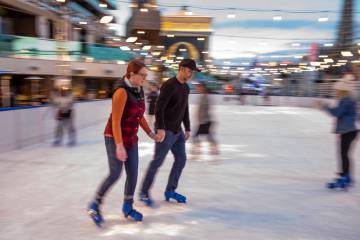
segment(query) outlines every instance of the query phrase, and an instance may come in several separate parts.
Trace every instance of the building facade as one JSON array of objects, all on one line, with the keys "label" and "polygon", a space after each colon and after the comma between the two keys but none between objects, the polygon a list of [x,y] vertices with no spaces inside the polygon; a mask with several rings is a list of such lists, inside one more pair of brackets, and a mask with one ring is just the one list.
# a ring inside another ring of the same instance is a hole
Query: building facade
[{"label": "building facade", "polygon": [[[117,0],[65,0],[64,2],[56,0],[0,0],[0,107],[5,107],[23,105],[37,105],[48,101],[52,90],[56,85],[57,79],[70,79],[75,92],[80,99],[100,98],[109,97],[111,94],[113,82],[123,74],[125,67],[124,63],[133,58],[132,54],[123,51],[117,46],[113,46],[111,42],[120,40],[115,34],[114,30],[109,29],[109,24],[117,22],[112,10],[117,9]],[[104,16],[108,16],[107,22],[101,22]]]}]

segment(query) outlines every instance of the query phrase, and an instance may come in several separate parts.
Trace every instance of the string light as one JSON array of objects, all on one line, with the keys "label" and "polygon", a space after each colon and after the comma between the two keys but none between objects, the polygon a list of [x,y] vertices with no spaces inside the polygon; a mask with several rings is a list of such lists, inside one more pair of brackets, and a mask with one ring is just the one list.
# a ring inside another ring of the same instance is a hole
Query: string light
[{"label": "string light", "polygon": [[[233,12],[237,11],[248,12],[263,12],[261,13],[270,12],[284,13],[297,14],[324,14],[322,15],[329,14],[338,14],[342,13],[341,11],[329,10],[296,10],[274,9],[266,9],[246,8],[224,7],[204,7],[198,6],[192,5],[194,6],[188,6],[189,8],[196,9],[212,11],[224,11]],[[178,5],[162,4],[158,4],[158,7],[171,8],[181,8],[184,6]],[[116,0],[119,2],[123,3],[132,4],[131,2],[122,0]],[[359,10],[352,13],[356,14],[360,14]]]}]

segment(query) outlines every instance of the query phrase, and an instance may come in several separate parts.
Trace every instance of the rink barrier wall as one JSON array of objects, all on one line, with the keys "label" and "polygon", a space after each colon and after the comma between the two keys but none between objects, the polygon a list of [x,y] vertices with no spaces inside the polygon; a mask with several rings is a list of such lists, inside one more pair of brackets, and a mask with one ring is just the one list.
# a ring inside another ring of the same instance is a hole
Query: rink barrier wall
[{"label": "rink barrier wall", "polygon": [[[262,96],[254,95],[246,95],[244,102],[245,105],[262,106],[273,106],[296,107],[314,107],[314,101],[321,99],[331,104],[335,103],[335,100],[327,98],[326,99],[311,97],[304,97],[282,96],[270,96],[267,102]],[[212,95],[213,100],[214,104],[222,104],[241,105],[238,95]]]},{"label": "rink barrier wall", "polygon": [[[50,144],[54,134],[55,126],[55,113],[54,108],[47,106],[36,107],[21,109],[9,109],[6,111],[0,111],[0,130],[1,134],[0,141],[0,153],[20,149],[33,144],[42,143],[46,142]],[[76,103],[74,114],[75,127],[77,131],[101,123],[105,124],[111,110],[111,99],[107,100],[80,102]],[[297,97],[275,96],[271,96],[269,102],[265,102],[261,96],[246,96],[245,101],[245,105],[262,105],[296,107],[312,107],[313,103],[317,98]],[[218,105],[239,105],[240,103],[237,96],[233,95],[211,95],[213,104]],[[190,104],[196,104],[199,94],[190,94]],[[326,100],[330,102],[335,101],[331,99]]]},{"label": "rink barrier wall", "polygon": [[[19,109],[20,108],[9,109],[6,111],[0,111],[0,130],[1,134],[0,141],[0,153],[23,148],[33,144],[48,142],[50,144],[53,137],[56,123],[55,118],[55,109],[49,106],[44,106],[40,107],[35,107]],[[99,101],[93,101],[79,102],[75,104],[74,119],[75,127],[77,131],[87,127],[95,125],[101,122],[105,122],[108,117],[111,110],[111,100],[103,100]],[[65,134],[65,140],[67,140],[67,134]]]}]

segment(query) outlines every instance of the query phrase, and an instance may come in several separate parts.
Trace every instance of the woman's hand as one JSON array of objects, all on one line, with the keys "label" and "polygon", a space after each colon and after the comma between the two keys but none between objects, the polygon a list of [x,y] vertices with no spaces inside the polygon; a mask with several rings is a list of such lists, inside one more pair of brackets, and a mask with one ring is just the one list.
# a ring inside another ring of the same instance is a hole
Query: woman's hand
[{"label": "woman's hand", "polygon": [[122,143],[120,143],[116,145],[116,156],[119,161],[126,161],[127,159],[127,153],[125,148]]}]

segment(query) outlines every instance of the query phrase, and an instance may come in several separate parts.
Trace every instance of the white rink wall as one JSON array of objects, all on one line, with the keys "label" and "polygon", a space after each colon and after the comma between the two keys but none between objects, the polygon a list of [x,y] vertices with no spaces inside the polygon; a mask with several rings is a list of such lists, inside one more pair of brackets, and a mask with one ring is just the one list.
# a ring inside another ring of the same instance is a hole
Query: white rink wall
[{"label": "white rink wall", "polygon": [[[0,141],[0,153],[18,149],[34,144],[51,141],[55,127],[54,110],[50,107],[41,107],[35,108],[5,111],[0,111],[0,130],[1,134]],[[75,104],[75,127],[77,131],[101,122],[105,123],[108,116],[111,110],[111,100],[102,100],[100,101],[95,101],[83,102]],[[311,107],[316,98],[293,97],[277,96],[271,96],[269,102],[264,102],[262,96],[246,96],[245,101],[246,105],[263,105],[301,107]],[[236,95],[211,95],[213,104],[218,105],[240,105]],[[196,104],[199,95],[195,94],[190,94],[190,104]],[[334,102],[334,100],[326,100],[330,102]],[[67,140],[67,133],[64,140]]]},{"label": "white rink wall", "polygon": [[[16,110],[4,111],[0,112],[0,130],[1,134],[0,143],[0,152],[4,152],[22,148],[34,144],[51,140],[55,129],[55,110],[51,107],[39,107],[37,108],[33,108]],[[75,104],[75,116],[74,114],[75,127],[77,131],[89,126],[102,122],[107,118],[111,110],[111,100],[104,100],[102,101],[96,101],[84,102]],[[65,141],[68,135],[65,133]]]},{"label": "white rink wall", "polygon": [[[275,106],[294,107],[313,107],[314,101],[319,100],[319,98],[305,97],[278,96],[270,96],[268,101],[265,101],[262,96],[252,95],[248,95],[244,97],[245,105],[255,105],[253,106],[260,105],[260,106],[267,105]],[[231,104],[234,105],[240,105],[239,96],[235,95],[211,95],[213,102],[213,104],[218,105],[226,104],[227,105]],[[330,104],[334,104],[336,102],[332,99],[322,99]],[[197,94],[192,94],[192,103],[196,103],[196,100]]]}]

